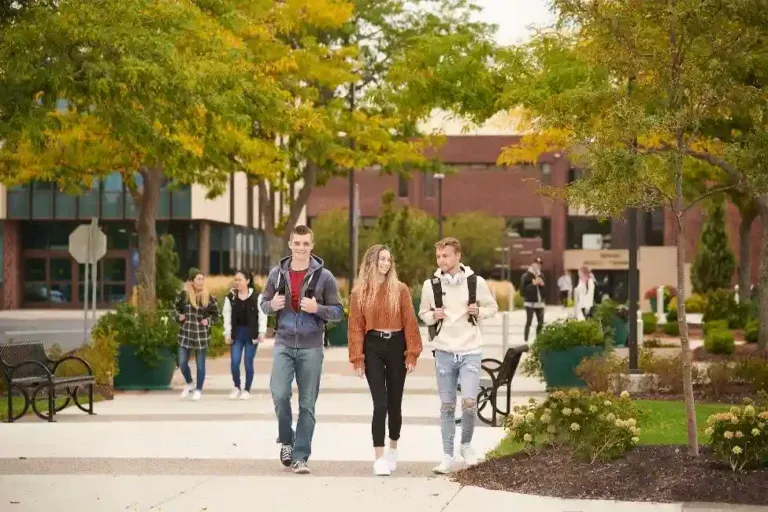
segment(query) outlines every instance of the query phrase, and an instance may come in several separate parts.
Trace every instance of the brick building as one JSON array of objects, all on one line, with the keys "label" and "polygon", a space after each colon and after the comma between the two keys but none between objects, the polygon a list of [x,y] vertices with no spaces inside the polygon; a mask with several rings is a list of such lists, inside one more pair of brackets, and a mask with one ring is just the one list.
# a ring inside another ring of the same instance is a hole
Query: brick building
[{"label": "brick building", "polygon": [[[510,239],[511,282],[518,283],[523,270],[535,256],[541,257],[550,286],[550,297],[554,297],[556,278],[565,270],[573,272],[584,262],[592,268],[599,282],[605,282],[606,288],[619,299],[626,295],[628,258],[628,226],[623,218],[600,223],[597,218],[537,194],[536,180],[559,187],[576,178],[576,172],[566,157],[558,153],[542,154],[536,165],[503,168],[495,164],[503,148],[517,143],[518,136],[470,135],[466,136],[449,136],[437,155],[442,162],[455,168],[456,172],[447,176],[443,183],[443,215],[447,217],[461,212],[480,211],[506,218]],[[671,212],[659,209],[653,212],[640,212],[638,222],[639,263],[641,292],[658,284],[675,284],[675,227]],[[387,190],[394,190],[402,203],[438,215],[438,189],[436,180],[431,174],[415,173],[408,179],[368,170],[357,173],[362,222],[373,222],[379,213],[380,197]],[[346,179],[338,178],[312,192],[306,211],[309,222],[326,209],[348,207],[348,184]],[[703,221],[701,211],[694,210],[687,217],[687,261],[692,259]],[[727,228],[734,250],[738,254],[740,216],[734,205],[728,205]],[[760,223],[756,220],[752,229],[752,280],[758,281]]]}]

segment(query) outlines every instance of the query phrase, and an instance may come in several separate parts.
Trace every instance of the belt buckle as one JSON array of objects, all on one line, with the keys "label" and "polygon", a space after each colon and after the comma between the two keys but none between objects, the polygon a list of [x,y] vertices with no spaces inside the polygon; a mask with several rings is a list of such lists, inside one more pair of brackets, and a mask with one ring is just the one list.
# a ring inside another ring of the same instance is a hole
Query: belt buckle
[{"label": "belt buckle", "polygon": [[390,332],[382,332],[382,336],[380,336],[384,339],[391,339],[392,337],[392,333]]}]

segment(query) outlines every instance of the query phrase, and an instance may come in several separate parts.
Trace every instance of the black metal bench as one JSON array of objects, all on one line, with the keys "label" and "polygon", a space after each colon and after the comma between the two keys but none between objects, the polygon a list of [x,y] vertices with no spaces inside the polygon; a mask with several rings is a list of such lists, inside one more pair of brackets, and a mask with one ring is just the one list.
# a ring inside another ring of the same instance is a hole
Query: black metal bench
[{"label": "black metal bench", "polygon": [[[481,369],[487,373],[490,378],[480,379],[480,388],[477,399],[478,417],[482,422],[491,426],[500,426],[497,421],[498,415],[507,416],[511,413],[511,384],[520,362],[522,355],[529,350],[529,346],[524,344],[515,346],[508,349],[502,362],[492,358],[486,358],[481,361]],[[506,409],[500,409],[497,402],[499,390],[506,386]],[[490,411],[483,412],[490,406]]]},{"label": "black metal bench", "polygon": [[[78,356],[66,356],[58,360],[52,360],[47,355],[42,342],[17,342],[19,343],[0,344],[0,368],[8,397],[8,422],[13,422],[25,415],[31,406],[34,413],[41,419],[53,422],[55,413],[61,411],[73,401],[78,408],[87,413],[93,415],[93,390],[95,379],[92,369],[88,362]],[[56,376],[56,371],[61,363],[73,360],[82,363],[87,374],[75,376]],[[13,398],[15,394],[21,394],[25,400],[23,410],[17,415],[13,415]],[[38,411],[37,404],[41,393],[46,393],[48,402],[48,415]],[[87,385],[89,402],[85,408],[78,399],[78,390]],[[57,390],[63,389],[68,396],[63,404],[57,407],[55,403]]]},{"label": "black metal bench", "polygon": [[[519,365],[523,353],[527,352],[530,347],[526,344],[510,347],[505,354],[503,361],[487,358],[481,360],[481,369],[487,373],[490,378],[480,379],[478,395],[476,401],[478,419],[489,426],[501,426],[497,421],[498,415],[508,416],[511,412],[511,383]],[[506,385],[506,410],[500,409],[497,404],[498,390]],[[491,406],[490,419],[482,415],[487,406]],[[461,423],[461,417],[459,416],[454,420],[457,425]],[[461,386],[458,382],[457,393],[461,395]],[[433,358],[436,350],[432,350]]]}]

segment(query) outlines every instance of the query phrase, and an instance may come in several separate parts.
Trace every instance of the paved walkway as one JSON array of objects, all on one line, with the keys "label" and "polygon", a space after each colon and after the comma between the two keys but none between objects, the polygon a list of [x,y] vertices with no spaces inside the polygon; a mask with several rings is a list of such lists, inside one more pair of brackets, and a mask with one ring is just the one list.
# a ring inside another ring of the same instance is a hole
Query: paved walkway
[{"label": "paved walkway", "polygon": [[[73,511],[231,511],[249,504],[289,511],[312,509],[339,511],[466,511],[473,508],[551,511],[678,511],[682,506],[569,501],[463,487],[447,478],[434,476],[430,471],[441,455],[437,397],[430,348],[427,344],[416,373],[407,379],[399,468],[391,478],[377,478],[371,475],[370,416],[372,406],[365,381],[353,376],[346,361],[346,349],[333,348],[327,351],[317,415],[310,476],[297,476],[283,469],[277,459],[276,425],[267,383],[272,348],[267,343],[259,349],[253,397],[250,401],[227,401],[230,384],[227,360],[211,361],[203,399],[199,402],[179,401],[178,392],[118,393],[115,400],[96,404],[97,416],[90,417],[74,410],[65,410],[54,425],[30,418],[15,424],[0,424],[0,511],[26,512]],[[480,454],[494,447],[503,438],[503,429],[477,426],[474,445]],[[518,376],[513,387],[516,402],[525,402],[530,395],[542,395],[543,383]],[[487,342],[484,357],[501,356],[500,322],[486,325]],[[521,342],[523,314],[514,313],[510,346]]]}]

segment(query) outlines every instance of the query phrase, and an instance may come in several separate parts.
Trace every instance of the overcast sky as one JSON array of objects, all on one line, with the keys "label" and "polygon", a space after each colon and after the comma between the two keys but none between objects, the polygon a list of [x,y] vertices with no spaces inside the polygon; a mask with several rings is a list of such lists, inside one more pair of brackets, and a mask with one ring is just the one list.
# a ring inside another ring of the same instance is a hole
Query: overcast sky
[{"label": "overcast sky", "polygon": [[497,35],[499,43],[504,44],[516,43],[528,38],[530,25],[542,26],[551,23],[553,19],[548,9],[549,0],[475,0],[484,10],[481,16],[483,20],[498,25],[499,29]]}]

